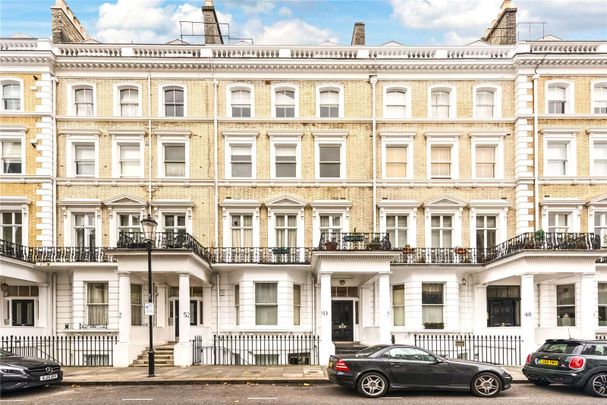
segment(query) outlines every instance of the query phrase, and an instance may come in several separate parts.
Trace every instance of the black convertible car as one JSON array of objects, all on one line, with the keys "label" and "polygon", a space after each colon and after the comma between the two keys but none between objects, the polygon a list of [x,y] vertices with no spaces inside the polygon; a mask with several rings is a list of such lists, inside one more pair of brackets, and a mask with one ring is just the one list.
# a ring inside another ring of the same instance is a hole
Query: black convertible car
[{"label": "black convertible car", "polygon": [[62,380],[62,372],[58,363],[52,361],[31,357],[22,357],[0,349],[0,392],[6,392],[26,388],[44,385],[60,383]]},{"label": "black convertible car", "polygon": [[446,359],[418,347],[403,345],[376,345],[352,355],[342,356],[330,356],[328,374],[330,381],[351,388],[356,388],[361,395],[372,398],[380,397],[390,390],[411,389],[438,389],[464,391],[470,391],[479,397],[494,397],[511,386],[512,376],[503,369],[489,364],[470,361]]}]

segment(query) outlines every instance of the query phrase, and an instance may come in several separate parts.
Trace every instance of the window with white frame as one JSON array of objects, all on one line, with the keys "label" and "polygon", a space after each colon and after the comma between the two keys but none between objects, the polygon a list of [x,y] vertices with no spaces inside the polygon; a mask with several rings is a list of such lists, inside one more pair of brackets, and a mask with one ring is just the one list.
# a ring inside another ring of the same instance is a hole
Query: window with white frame
[{"label": "window with white frame", "polygon": [[7,300],[7,310],[6,321],[10,320],[10,326],[18,327],[27,326],[36,326],[36,315],[37,303],[39,295],[39,290],[38,286],[9,285],[3,297]]},{"label": "window with white frame", "polygon": [[141,231],[140,222],[140,213],[117,213],[118,220],[117,227],[118,239],[121,233],[128,233],[139,232]]},{"label": "window with white frame", "polygon": [[165,177],[186,177],[186,166],[187,162],[186,155],[186,143],[171,143],[167,142],[162,144],[163,158],[163,169]]},{"label": "window with white frame", "polygon": [[187,232],[186,221],[186,214],[180,213],[163,213],[163,229],[165,233],[182,234]]},{"label": "window with white frame", "polygon": [[296,116],[296,93],[295,89],[291,88],[276,88],[274,94],[274,114],[276,118],[292,118]]},{"label": "window with white frame", "polygon": [[424,325],[431,324],[435,324],[433,327],[440,327],[436,324],[443,324],[444,304],[444,285],[440,283],[422,283],[422,322]]},{"label": "window with white frame", "polygon": [[385,178],[405,178],[409,177],[407,171],[408,145],[387,144],[385,147]]},{"label": "window with white frame", "polygon": [[576,171],[575,144],[575,135],[571,134],[572,135],[545,135],[544,144],[545,148],[544,153],[544,176],[575,176]]},{"label": "window with white frame", "polygon": [[240,291],[239,284],[235,284],[234,287],[234,303],[235,321],[235,325],[239,325],[240,323]]},{"label": "window with white frame", "polygon": [[73,144],[73,154],[74,158],[73,167],[75,176],[84,177],[94,177],[96,169],[96,146],[94,142],[78,142]]},{"label": "window with white frame", "polygon": [[137,142],[136,143],[126,142],[119,142],[117,146],[119,177],[142,177],[142,165],[141,158],[142,154],[141,147],[141,143]]},{"label": "window with white frame", "polygon": [[571,219],[571,212],[548,212],[548,232],[563,232],[561,233],[571,232],[571,226],[572,228]]},{"label": "window with white frame", "polygon": [[108,282],[87,282],[87,322],[89,326],[107,326],[108,322],[109,303],[108,296]]},{"label": "window with white frame", "polygon": [[341,178],[341,152],[342,144],[318,144],[319,158],[319,178]]},{"label": "window with white frame", "polygon": [[388,234],[391,245],[395,248],[401,248],[407,245],[408,235],[408,215],[386,215],[386,233]]},{"label": "window with white frame", "polygon": [[331,235],[338,234],[342,232],[342,214],[325,214],[320,216],[320,231],[321,235],[325,234],[325,240],[331,240]]},{"label": "window with white frame", "polygon": [[277,325],[278,317],[277,287],[277,283],[255,283],[255,317],[256,325]]},{"label": "window with white frame", "polygon": [[607,212],[596,211],[594,214],[594,234],[600,237],[601,246],[607,247]]},{"label": "window with white frame", "polygon": [[394,326],[405,326],[405,305],[404,292],[405,290],[404,285],[400,284],[401,285],[392,285],[392,301],[393,323]]},{"label": "window with white frame", "polygon": [[1,89],[2,103],[1,107],[2,111],[21,111],[23,107],[22,104],[22,95],[21,82],[17,80],[6,79],[1,81]]},{"label": "window with white frame", "polygon": [[250,143],[242,144],[234,143],[230,143],[230,159],[231,177],[238,178],[253,178],[253,145]]},{"label": "window with white frame", "polygon": [[607,137],[603,137],[598,139],[591,139],[591,149],[590,153],[591,157],[591,169],[590,174],[596,176],[607,176]]},{"label": "window with white frame", "polygon": [[139,91],[138,87],[131,87],[124,86],[119,88],[119,96],[120,116],[125,117],[134,117],[140,115],[140,110]]},{"label": "window with white frame", "polygon": [[454,106],[452,106],[452,94],[453,90],[446,88],[437,88],[431,89],[430,100],[430,118],[453,118],[452,115],[453,115],[452,110]]},{"label": "window with white frame", "polygon": [[231,222],[232,247],[252,247],[253,239],[253,214],[230,214]]},{"label": "window with white frame", "polygon": [[454,229],[453,224],[453,215],[431,215],[431,243],[433,248],[451,248],[453,243],[453,233]]},{"label": "window with white frame", "polygon": [[96,246],[95,223],[95,213],[73,213],[73,224],[74,240],[77,247],[83,247],[92,248]]},{"label": "window with white frame", "polygon": [[340,101],[341,97],[340,93],[340,89],[336,88],[320,88],[318,94],[319,98],[318,105],[318,117],[323,118],[337,118],[341,116],[341,103]]},{"label": "window with white frame", "polygon": [[90,116],[94,115],[94,91],[92,86],[85,85],[73,86],[73,111],[76,116]]},{"label": "window with white frame", "polygon": [[575,284],[569,284],[567,285],[556,285],[557,293],[557,301],[556,305],[557,313],[557,326],[575,326]]},{"label": "window with white frame", "polygon": [[191,296],[190,305],[190,325],[194,326],[203,325],[203,286],[190,286],[190,298]]},{"label": "window with white frame", "polygon": [[274,144],[275,168],[275,178],[297,178],[297,144]]},{"label": "window with white frame", "polygon": [[448,179],[452,177],[452,145],[440,145],[436,144],[430,146],[430,155],[431,177],[433,179]]},{"label": "window with white frame", "polygon": [[490,248],[496,245],[497,241],[497,237],[498,217],[495,215],[480,215],[476,215],[476,248],[480,251]]},{"label": "window with white frame", "polygon": [[17,244],[21,244],[23,240],[23,216],[21,211],[2,211],[0,214],[0,222],[1,238],[5,241]]},{"label": "window with white frame", "polygon": [[0,156],[1,174],[24,174],[24,161],[23,138],[22,136],[18,137],[6,137],[2,136],[0,139]]},{"label": "window with white frame", "polygon": [[384,109],[384,118],[406,118],[410,116],[410,107],[408,89],[404,88],[387,88],[385,92]]},{"label": "window with white frame", "polygon": [[549,114],[565,114],[573,112],[573,97],[572,84],[561,82],[555,82],[551,83],[548,83],[546,87],[546,112]]},{"label": "window with white frame", "polygon": [[293,325],[296,326],[301,325],[301,285],[297,284],[293,284]]},{"label": "window with white frame", "polygon": [[297,215],[293,214],[275,214],[276,247],[291,247],[289,248],[297,247]]},{"label": "window with white frame", "polygon": [[132,284],[130,289],[131,293],[131,325],[138,326],[143,325],[143,288],[141,284]]},{"label": "window with white frame", "polygon": [[244,87],[236,87],[230,89],[230,116],[234,118],[243,118],[252,117],[252,92],[250,88]]},{"label": "window with white frame", "polygon": [[477,144],[475,147],[475,178],[489,178],[491,179],[496,178],[497,158],[496,154],[497,147],[494,145],[481,144]]},{"label": "window with white frame", "polygon": [[601,83],[594,83],[592,89],[592,112],[595,114],[607,114],[607,82],[603,82]]},{"label": "window with white frame", "polygon": [[185,117],[185,102],[184,89],[181,87],[163,87],[164,117]]},{"label": "window with white frame", "polygon": [[607,283],[603,282],[598,284],[598,326],[607,327]]},{"label": "window with white frame", "polygon": [[494,88],[477,88],[475,92],[475,117],[483,119],[492,118],[497,118],[496,91]]}]

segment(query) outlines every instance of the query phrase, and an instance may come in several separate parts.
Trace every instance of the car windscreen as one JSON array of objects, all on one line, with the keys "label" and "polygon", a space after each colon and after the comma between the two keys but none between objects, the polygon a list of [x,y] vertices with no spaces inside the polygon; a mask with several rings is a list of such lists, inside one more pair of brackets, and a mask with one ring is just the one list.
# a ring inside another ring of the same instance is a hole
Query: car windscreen
[{"label": "car windscreen", "polygon": [[538,352],[544,353],[559,354],[579,354],[584,345],[582,343],[572,342],[547,342],[541,346]]},{"label": "car windscreen", "polygon": [[374,345],[376,346],[371,346],[362,350],[357,352],[355,355],[358,357],[369,356],[387,347],[386,345]]},{"label": "car windscreen", "polygon": [[3,357],[10,357],[15,355],[7,351],[3,350],[0,349],[0,358]]}]

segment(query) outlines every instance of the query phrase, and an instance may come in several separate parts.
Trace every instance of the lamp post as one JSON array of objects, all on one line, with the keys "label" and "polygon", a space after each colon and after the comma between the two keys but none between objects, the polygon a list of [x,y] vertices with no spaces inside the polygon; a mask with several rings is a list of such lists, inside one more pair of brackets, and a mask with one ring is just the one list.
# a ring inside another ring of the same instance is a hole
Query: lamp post
[{"label": "lamp post", "polygon": [[154,241],[154,236],[157,225],[157,223],[148,213],[148,216],[140,221],[141,228],[146,242],[148,265],[148,305],[151,310],[148,314],[149,318],[148,322],[149,332],[148,368],[148,377],[155,377],[155,372],[153,338],[153,315],[154,311],[153,302],[152,264],[152,249]]}]

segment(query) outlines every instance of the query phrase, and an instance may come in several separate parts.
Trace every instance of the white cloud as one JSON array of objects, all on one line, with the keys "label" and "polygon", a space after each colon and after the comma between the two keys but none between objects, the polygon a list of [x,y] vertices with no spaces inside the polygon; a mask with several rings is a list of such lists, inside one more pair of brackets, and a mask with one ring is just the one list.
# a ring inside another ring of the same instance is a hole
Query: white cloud
[{"label": "white cloud", "polygon": [[275,7],[275,0],[248,0],[240,2],[240,6],[242,10],[245,14],[250,14],[252,15],[271,12]]},{"label": "white cloud", "polygon": [[279,11],[279,15],[287,17],[290,17],[292,14],[292,10],[289,8],[285,6],[283,6]]},{"label": "white cloud", "polygon": [[[165,43],[179,37],[180,31],[180,21],[202,21],[202,12],[199,6],[186,3],[175,5],[165,5],[165,0],[118,0],[114,3],[104,3],[99,8],[99,19],[97,23],[97,33],[93,35],[95,39],[105,42]],[[217,12],[219,21],[230,23],[232,19],[231,15]],[[196,30],[196,34],[201,31],[200,26]]]},{"label": "white cloud", "polygon": [[338,42],[335,34],[329,29],[324,29],[307,23],[298,19],[292,19],[290,20],[280,21],[268,26],[257,25],[249,31],[249,36],[253,37],[256,44],[283,45],[296,45],[313,44],[315,45],[328,40]]},{"label": "white cloud", "polygon": [[449,31],[444,34],[444,40],[442,44],[447,45],[466,45],[475,41],[479,40],[480,35],[476,35],[466,36],[467,35],[460,36],[457,32],[453,31]]}]

